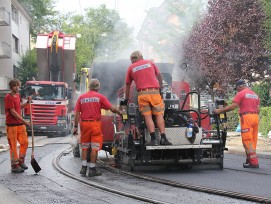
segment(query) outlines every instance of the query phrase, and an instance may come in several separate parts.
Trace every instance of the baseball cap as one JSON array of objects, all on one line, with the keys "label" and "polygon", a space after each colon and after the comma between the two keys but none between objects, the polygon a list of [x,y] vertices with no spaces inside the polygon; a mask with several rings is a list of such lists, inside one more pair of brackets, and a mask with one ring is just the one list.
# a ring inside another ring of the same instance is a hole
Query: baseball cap
[{"label": "baseball cap", "polygon": [[237,81],[235,85],[235,91],[237,87],[242,85],[246,85],[246,82],[243,80],[241,79]]}]

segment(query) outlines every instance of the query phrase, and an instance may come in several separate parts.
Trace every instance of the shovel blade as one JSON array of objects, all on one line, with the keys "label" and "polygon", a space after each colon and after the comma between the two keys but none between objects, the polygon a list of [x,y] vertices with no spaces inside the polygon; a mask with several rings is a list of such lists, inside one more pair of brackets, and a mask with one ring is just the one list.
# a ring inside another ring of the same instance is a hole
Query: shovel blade
[{"label": "shovel blade", "polygon": [[41,169],[39,165],[35,159],[36,158],[32,158],[31,161],[31,165],[33,168],[36,174],[37,173],[41,170]]}]

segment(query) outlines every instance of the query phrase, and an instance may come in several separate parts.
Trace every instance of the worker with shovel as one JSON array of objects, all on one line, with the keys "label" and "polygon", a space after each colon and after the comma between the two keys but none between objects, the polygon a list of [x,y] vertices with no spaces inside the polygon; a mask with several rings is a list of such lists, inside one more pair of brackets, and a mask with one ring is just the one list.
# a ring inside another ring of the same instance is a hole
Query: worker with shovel
[{"label": "worker with shovel", "polygon": [[[10,148],[11,171],[14,173],[20,173],[29,168],[25,164],[24,160],[25,160],[26,153],[28,146],[28,138],[26,129],[26,125],[30,127],[30,123],[24,120],[21,115],[21,109],[25,108],[31,100],[31,97],[28,97],[28,101],[21,105],[21,98],[19,93],[19,90],[21,83],[18,79],[12,79],[9,83],[10,93],[6,94],[5,99],[5,105],[6,123],[7,137]],[[19,156],[17,148],[17,141],[20,143]]]}]

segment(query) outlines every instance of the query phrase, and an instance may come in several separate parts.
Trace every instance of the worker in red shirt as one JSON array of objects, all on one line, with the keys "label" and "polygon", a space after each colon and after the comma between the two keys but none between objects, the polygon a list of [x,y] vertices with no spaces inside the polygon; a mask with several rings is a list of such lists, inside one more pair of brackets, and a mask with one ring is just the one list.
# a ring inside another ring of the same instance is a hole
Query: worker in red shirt
[{"label": "worker in red shirt", "polygon": [[[14,173],[20,173],[29,168],[25,164],[25,158],[28,146],[28,138],[26,129],[25,125],[30,126],[30,124],[22,118],[21,113],[21,109],[25,108],[31,100],[31,97],[29,97],[27,102],[21,105],[21,100],[19,90],[21,83],[18,79],[12,79],[9,83],[9,85],[11,92],[5,95],[5,105],[6,123],[7,137],[10,149],[11,171]],[[17,140],[20,143],[19,154],[18,156],[17,144]]]},{"label": "worker in red shirt", "polygon": [[243,145],[245,149],[247,157],[246,161],[243,165],[244,168],[259,168],[258,159],[256,153],[256,149],[258,137],[259,114],[260,100],[256,93],[249,89],[247,85],[244,80],[239,80],[236,84],[236,89],[238,92],[234,98],[232,104],[222,109],[216,109],[213,113],[218,114],[230,111],[234,109],[239,106],[239,112],[241,124],[241,133]]},{"label": "worker in red shirt", "polygon": [[[103,140],[102,130],[101,115],[101,109],[109,110],[120,115],[123,114],[119,110],[113,107],[106,97],[98,92],[100,87],[100,83],[98,79],[91,79],[89,87],[90,91],[86,93],[81,95],[78,99],[75,108],[75,116],[74,123],[73,134],[77,134],[78,128],[79,118],[80,120],[81,143],[82,153],[82,168],[80,172],[81,176],[86,176],[87,170],[88,165],[89,167],[88,177],[98,176],[102,174],[95,168],[98,152],[102,148]],[[87,149],[91,146],[90,162],[87,166]]]},{"label": "worker in red shirt", "polygon": [[155,64],[149,60],[144,60],[142,55],[140,51],[135,51],[130,55],[130,59],[132,63],[129,67],[127,71],[126,77],[126,81],[125,102],[127,103],[129,96],[131,84],[134,79],[136,85],[138,96],[138,100],[139,108],[141,113],[144,117],[146,125],[150,134],[151,138],[150,142],[145,145],[155,146],[160,144],[156,141],[155,129],[155,125],[151,115],[155,115],[156,119],[156,123],[160,132],[161,136],[160,145],[172,145],[166,137],[165,132],[164,111],[164,103],[161,95],[160,90],[163,86],[162,82],[162,78],[159,70]]}]

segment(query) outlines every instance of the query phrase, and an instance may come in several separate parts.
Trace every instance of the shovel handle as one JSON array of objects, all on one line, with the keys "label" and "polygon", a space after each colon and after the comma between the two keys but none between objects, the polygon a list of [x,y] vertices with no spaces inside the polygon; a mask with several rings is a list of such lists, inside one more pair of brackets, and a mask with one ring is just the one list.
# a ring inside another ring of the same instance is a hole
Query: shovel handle
[{"label": "shovel handle", "polygon": [[31,156],[33,159],[34,155],[34,134],[33,127],[32,112],[32,106],[31,102],[29,103],[30,109],[30,121],[31,127],[32,141],[32,154]]}]

